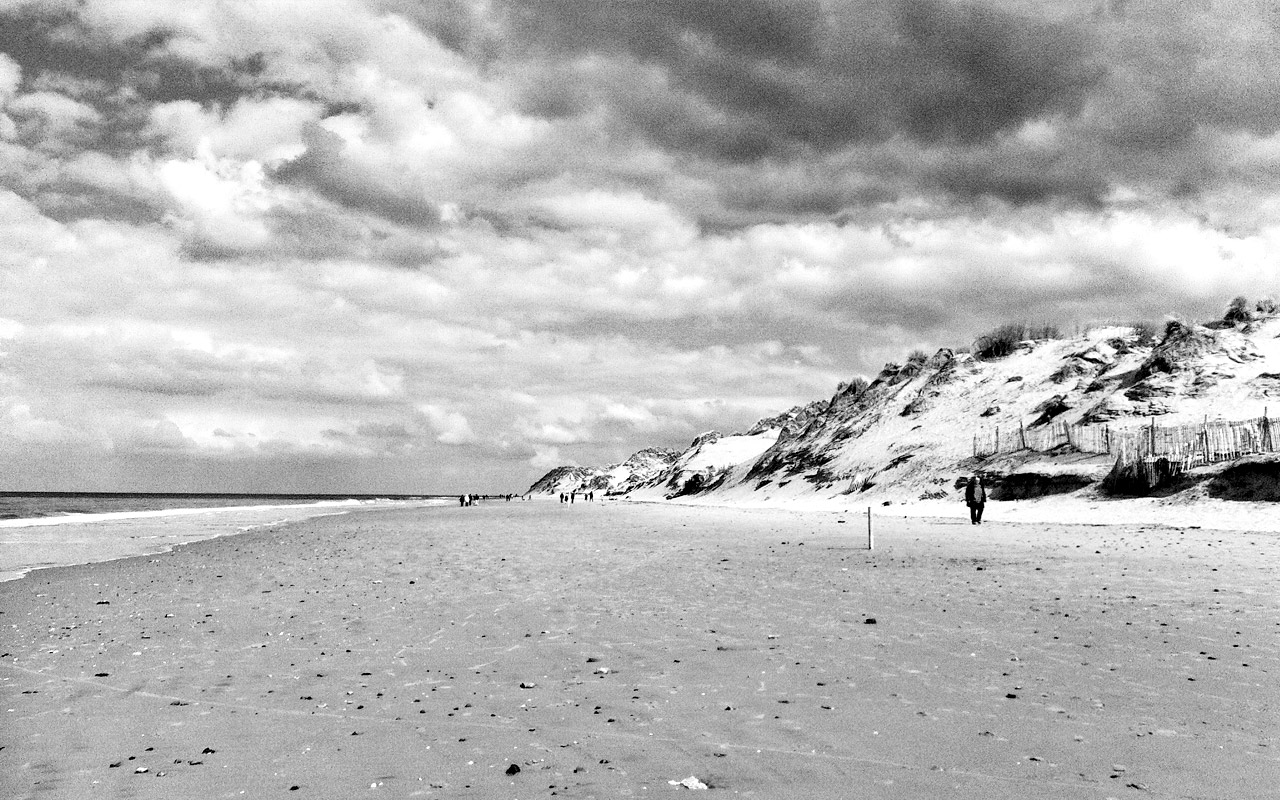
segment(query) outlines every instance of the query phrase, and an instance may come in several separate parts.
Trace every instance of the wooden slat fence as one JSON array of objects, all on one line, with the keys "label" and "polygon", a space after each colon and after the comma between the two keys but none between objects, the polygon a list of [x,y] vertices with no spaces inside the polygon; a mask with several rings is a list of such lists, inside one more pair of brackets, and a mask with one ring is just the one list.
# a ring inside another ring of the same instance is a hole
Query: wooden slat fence
[{"label": "wooden slat fence", "polygon": [[1106,425],[1073,425],[1054,423],[1029,429],[1024,427],[998,427],[975,434],[973,441],[973,454],[982,457],[1025,450],[1044,452],[1062,448],[1077,452],[1115,455],[1123,463],[1161,459],[1180,462],[1184,468],[1236,459],[1247,454],[1280,451],[1280,433],[1274,429],[1278,426],[1265,416],[1233,421],[1207,419],[1201,423],[1159,426],[1153,423],[1145,426],[1116,428]]}]

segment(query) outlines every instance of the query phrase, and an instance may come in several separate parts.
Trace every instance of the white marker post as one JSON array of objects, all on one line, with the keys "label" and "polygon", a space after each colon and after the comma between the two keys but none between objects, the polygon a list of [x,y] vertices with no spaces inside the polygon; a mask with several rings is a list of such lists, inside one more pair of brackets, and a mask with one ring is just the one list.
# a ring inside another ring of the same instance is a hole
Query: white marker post
[{"label": "white marker post", "polygon": [[872,551],[873,547],[872,520],[871,507],[867,507],[867,533],[868,549]]}]

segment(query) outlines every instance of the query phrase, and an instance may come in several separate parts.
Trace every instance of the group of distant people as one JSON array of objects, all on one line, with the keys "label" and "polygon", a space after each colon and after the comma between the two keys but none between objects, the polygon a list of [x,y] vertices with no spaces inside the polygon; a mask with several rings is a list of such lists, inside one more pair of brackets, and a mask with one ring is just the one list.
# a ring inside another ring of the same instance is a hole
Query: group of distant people
[{"label": "group of distant people", "polygon": [[[510,493],[503,495],[485,495],[483,496],[471,494],[464,494],[459,496],[459,501],[460,507],[466,507],[474,505],[481,499],[491,499],[495,497],[503,499],[509,503],[516,495]],[[522,499],[529,499],[527,495],[523,495]]]},{"label": "group of distant people", "polygon": [[567,503],[571,504],[575,503],[580,493],[585,501],[594,501],[594,491],[588,491],[580,492],[576,491],[572,491],[567,493],[562,492],[559,496],[560,503]]}]

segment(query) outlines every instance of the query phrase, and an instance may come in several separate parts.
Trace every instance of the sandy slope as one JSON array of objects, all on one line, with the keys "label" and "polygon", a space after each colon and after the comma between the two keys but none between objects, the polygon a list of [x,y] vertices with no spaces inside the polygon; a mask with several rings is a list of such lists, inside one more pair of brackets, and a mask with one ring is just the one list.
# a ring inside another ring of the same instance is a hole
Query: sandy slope
[{"label": "sandy slope", "polygon": [[[699,436],[664,473],[648,474],[624,487],[626,466],[613,473],[609,491],[644,500],[697,498],[717,505],[842,506],[847,492],[857,495],[852,501],[905,503],[940,498],[957,502],[962,496],[956,479],[978,472],[998,487],[1008,477],[1059,478],[1058,492],[1092,484],[1075,499],[1096,500],[1101,481],[1111,472],[1126,440],[1132,450],[1137,435],[1165,435],[1161,428],[1249,422],[1265,415],[1272,420],[1280,403],[1280,315],[1231,328],[1177,327],[1158,344],[1143,341],[1130,326],[1094,328],[1071,338],[1022,342],[1007,357],[982,359],[944,349],[925,359],[888,365],[870,384],[842,384],[834,396],[759,422],[746,434]],[[560,467],[531,489],[548,492],[547,479],[568,471],[591,472],[586,468]],[[1251,453],[1256,444],[1241,430],[1236,445]],[[1214,433],[1219,451],[1228,452],[1226,433]]]},{"label": "sandy slope", "polygon": [[1,797],[641,797],[688,792],[669,783],[695,775],[716,795],[765,798],[981,798],[1271,798],[1280,776],[1280,536],[1133,526],[1093,527],[880,518],[874,553],[865,551],[865,519],[854,514],[595,503],[534,502],[432,510],[361,513],[191,545],[168,555],[40,572],[0,587]]}]

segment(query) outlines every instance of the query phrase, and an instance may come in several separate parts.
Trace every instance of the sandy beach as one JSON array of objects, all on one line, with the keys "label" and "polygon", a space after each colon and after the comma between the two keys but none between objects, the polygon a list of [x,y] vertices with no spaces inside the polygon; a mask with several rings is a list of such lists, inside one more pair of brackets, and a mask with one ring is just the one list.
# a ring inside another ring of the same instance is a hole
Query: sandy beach
[{"label": "sandy beach", "polygon": [[676,796],[704,784],[709,795],[766,798],[1265,798],[1280,781],[1280,535],[1136,525],[1092,526],[875,517],[875,551],[866,551],[866,513],[677,507],[608,501],[564,506],[544,501],[447,508],[356,512],[187,545],[165,554],[42,571],[0,585],[1,796],[18,798],[455,797],[491,798]]}]

